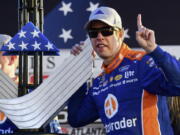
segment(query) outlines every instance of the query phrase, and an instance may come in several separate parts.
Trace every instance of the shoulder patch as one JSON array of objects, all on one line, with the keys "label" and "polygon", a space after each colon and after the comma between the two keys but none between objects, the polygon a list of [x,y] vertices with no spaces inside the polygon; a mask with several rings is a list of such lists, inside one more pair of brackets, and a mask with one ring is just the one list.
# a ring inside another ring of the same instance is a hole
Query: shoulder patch
[{"label": "shoulder patch", "polygon": [[153,67],[156,66],[154,61],[153,58],[149,58],[146,62],[147,65],[148,63],[149,67]]}]

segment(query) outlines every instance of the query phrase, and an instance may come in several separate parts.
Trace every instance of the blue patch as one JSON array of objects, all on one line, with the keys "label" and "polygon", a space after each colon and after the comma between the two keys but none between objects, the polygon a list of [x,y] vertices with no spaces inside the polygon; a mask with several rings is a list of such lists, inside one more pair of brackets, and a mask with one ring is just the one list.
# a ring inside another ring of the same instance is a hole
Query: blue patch
[{"label": "blue patch", "polygon": [[119,68],[119,72],[123,72],[128,70],[130,66],[131,65],[126,65],[124,66]]},{"label": "blue patch", "polygon": [[101,10],[100,10],[99,10],[93,15],[104,14]]},{"label": "blue patch", "polygon": [[149,67],[154,67],[155,66],[155,62],[154,62],[153,58],[149,58],[147,62],[145,63],[149,65]]}]

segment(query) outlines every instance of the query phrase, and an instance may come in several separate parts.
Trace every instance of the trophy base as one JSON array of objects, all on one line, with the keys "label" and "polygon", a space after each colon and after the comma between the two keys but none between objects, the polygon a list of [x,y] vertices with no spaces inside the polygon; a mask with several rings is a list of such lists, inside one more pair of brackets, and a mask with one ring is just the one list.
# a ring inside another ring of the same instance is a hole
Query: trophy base
[{"label": "trophy base", "polygon": [[61,134],[53,133],[49,133],[35,132],[16,132],[18,133],[8,134],[5,135],[67,135],[69,134]]},{"label": "trophy base", "polygon": [[63,134],[59,133],[50,133],[46,131],[43,130],[45,129],[19,129],[18,131],[10,134],[5,134],[8,135],[67,135],[69,134],[65,134],[61,133]]},{"label": "trophy base", "polygon": [[42,128],[38,129],[18,129],[20,130],[13,132],[15,133],[5,133],[5,135],[67,135],[69,134],[61,133],[50,133],[45,130]]}]

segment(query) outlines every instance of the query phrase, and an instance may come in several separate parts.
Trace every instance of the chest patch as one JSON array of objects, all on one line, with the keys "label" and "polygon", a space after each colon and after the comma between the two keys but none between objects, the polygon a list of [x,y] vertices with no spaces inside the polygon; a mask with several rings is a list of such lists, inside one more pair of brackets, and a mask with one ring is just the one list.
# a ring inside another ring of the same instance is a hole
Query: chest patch
[{"label": "chest patch", "polygon": [[106,99],[105,98],[104,106],[104,110],[107,118],[109,118],[109,119],[113,117],[118,111],[118,103],[117,99],[114,95],[110,94],[109,93]]}]

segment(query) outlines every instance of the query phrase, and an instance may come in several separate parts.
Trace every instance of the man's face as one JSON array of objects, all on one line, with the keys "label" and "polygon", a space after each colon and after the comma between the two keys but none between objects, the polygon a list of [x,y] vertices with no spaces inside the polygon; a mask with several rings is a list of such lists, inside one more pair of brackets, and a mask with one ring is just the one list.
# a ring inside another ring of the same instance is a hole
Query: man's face
[{"label": "man's face", "polygon": [[113,30],[113,28],[104,23],[99,21],[94,21],[96,22],[92,22],[91,25],[90,30],[89,28],[88,33],[90,37],[93,48],[95,51],[104,61],[109,60],[113,60],[115,56],[116,56],[120,49],[122,41],[120,36],[119,36],[120,31],[117,31]]}]

